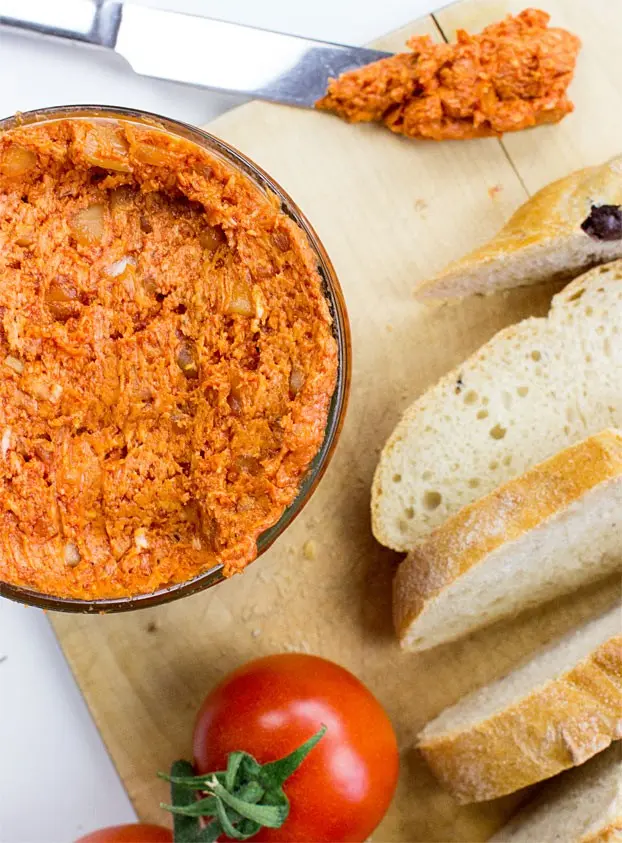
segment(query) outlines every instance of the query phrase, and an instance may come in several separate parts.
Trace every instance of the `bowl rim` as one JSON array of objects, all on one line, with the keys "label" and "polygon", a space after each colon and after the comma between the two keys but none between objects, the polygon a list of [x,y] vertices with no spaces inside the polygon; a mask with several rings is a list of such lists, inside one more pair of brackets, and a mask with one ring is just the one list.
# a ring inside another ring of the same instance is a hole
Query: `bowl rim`
[{"label": "bowl rim", "polygon": [[[323,289],[333,320],[333,332],[338,348],[338,361],[336,385],[331,400],[322,444],[308,468],[294,500],[283,512],[277,522],[257,538],[257,555],[249,565],[255,563],[282,534],[305,507],[321,480],[332,458],[344,423],[349,397],[351,377],[351,331],[344,295],[334,267],[315,229],[297,204],[272,176],[238,149],[209,132],[185,122],[143,110],[103,105],[62,105],[19,113],[0,120],[0,134],[17,127],[67,119],[120,119],[159,129],[199,145],[248,177],[265,195],[276,195],[281,210],[302,229],[316,258]],[[156,606],[198,593],[225,580],[223,565],[219,564],[188,580],[170,585],[149,593],[123,597],[83,600],[46,594],[21,586],[0,581],[0,597],[51,611],[87,614],[103,614],[129,611]]]}]

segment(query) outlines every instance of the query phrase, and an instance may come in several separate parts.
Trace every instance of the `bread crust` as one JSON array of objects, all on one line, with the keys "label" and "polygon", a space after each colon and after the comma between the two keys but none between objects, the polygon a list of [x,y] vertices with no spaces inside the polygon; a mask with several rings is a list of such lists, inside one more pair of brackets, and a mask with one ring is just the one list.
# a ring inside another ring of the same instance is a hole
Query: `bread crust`
[{"label": "bread crust", "polygon": [[[588,411],[582,435],[562,436],[564,420],[558,418],[556,446],[543,448],[543,440],[535,440],[536,452],[531,460],[521,461],[520,468],[501,469],[496,475],[500,479],[490,483],[489,459],[499,458],[495,440],[482,441],[480,422],[465,410],[464,399],[475,379],[500,404],[502,386],[496,387],[490,383],[492,377],[506,378],[543,392],[542,381],[523,369],[515,350],[537,348],[546,354],[555,352],[557,341],[573,353],[570,331],[565,324],[583,296],[592,298],[594,307],[618,308],[618,298],[622,285],[622,259],[579,276],[553,299],[548,314],[541,317],[530,317],[501,330],[472,354],[420,395],[406,408],[383,447],[372,483],[371,505],[372,531],[378,541],[394,550],[408,552],[458,509],[454,487],[458,485],[463,506],[490,492],[496,486],[564,448],[612,423],[622,425],[622,402],[616,413],[595,426]],[[442,438],[450,436],[443,418],[445,414],[465,421],[457,441],[484,449],[468,471],[452,471],[450,466],[461,450],[448,439],[446,450]],[[427,488],[442,491],[442,505],[429,511],[421,500]],[[432,463],[425,457],[430,447],[447,454],[445,463]],[[478,490],[465,488],[469,477],[477,478],[484,483]],[[497,420],[506,426],[512,417],[502,407]],[[505,454],[512,455],[513,449],[524,447],[515,436]],[[577,380],[568,360],[561,375]],[[432,469],[434,477],[430,484],[423,479],[423,469]],[[515,430],[527,435],[525,416]],[[539,410],[530,395],[526,400],[536,414]],[[605,332],[611,343],[617,342],[611,329]],[[404,517],[409,506],[414,508],[413,519]],[[617,361],[603,359],[603,365],[618,365]],[[598,390],[593,388],[594,398],[599,401]],[[610,316],[609,323],[613,326],[617,317]],[[398,484],[394,481],[395,475],[404,481]],[[429,425],[435,429],[428,435]],[[511,435],[501,441],[510,442]]]},{"label": "bread crust", "polygon": [[581,764],[622,736],[622,633],[605,642],[568,672],[536,690],[513,705],[477,724],[459,731],[432,738],[419,737],[419,748],[438,779],[460,803],[477,802],[496,798],[550,777],[564,770]]},{"label": "bread crust", "polygon": [[622,840],[622,815],[615,819],[612,823],[598,832],[596,834],[582,837],[577,843],[616,843]]},{"label": "bread crust", "polygon": [[504,484],[491,493],[468,505],[452,516],[413,549],[399,567],[394,582],[393,612],[395,628],[402,645],[411,626],[433,600],[441,598],[444,590],[467,571],[483,561],[489,554],[506,543],[514,541],[554,517],[595,487],[622,476],[622,434],[615,429],[608,429],[562,451]]},{"label": "bread crust", "polygon": [[[525,285],[556,277],[569,277],[597,264],[622,256],[622,242],[603,244],[593,240],[580,227],[589,214],[592,205],[622,205],[622,154],[600,165],[581,169],[544,187],[520,206],[498,234],[489,241],[461,258],[451,263],[438,275],[421,283],[415,291],[419,298],[458,298],[477,293],[489,293],[520,284]],[[499,283],[498,272],[505,269],[518,257],[534,263],[533,272],[518,283]],[[585,251],[583,260],[552,273],[549,260],[543,260],[544,252],[561,254],[567,246]],[[482,272],[482,279],[476,282],[472,279],[472,272]],[[491,279],[483,278],[489,273],[495,273]],[[599,259],[598,251],[603,251],[603,257]]]},{"label": "bread crust", "polygon": [[539,788],[536,795],[490,839],[489,843],[551,843],[558,841],[565,843],[612,843],[621,839],[618,833],[622,831],[622,743],[618,741],[606,750],[579,767],[552,779],[550,783]]}]

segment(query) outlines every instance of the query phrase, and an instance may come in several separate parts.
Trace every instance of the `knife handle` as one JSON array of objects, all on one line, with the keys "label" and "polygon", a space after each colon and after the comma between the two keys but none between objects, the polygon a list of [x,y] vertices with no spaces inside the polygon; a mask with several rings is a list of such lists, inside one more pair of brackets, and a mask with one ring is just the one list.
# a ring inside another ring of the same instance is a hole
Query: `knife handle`
[{"label": "knife handle", "polygon": [[120,25],[123,3],[109,0],[0,0],[0,25],[11,27],[25,32],[80,41],[102,47],[114,47]]}]

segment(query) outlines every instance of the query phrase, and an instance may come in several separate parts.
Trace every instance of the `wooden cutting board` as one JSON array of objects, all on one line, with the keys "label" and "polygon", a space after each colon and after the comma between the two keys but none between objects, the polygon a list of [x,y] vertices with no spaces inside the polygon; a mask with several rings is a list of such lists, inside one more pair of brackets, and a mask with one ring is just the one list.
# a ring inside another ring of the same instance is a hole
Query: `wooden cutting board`
[{"label": "wooden cutting board", "polygon": [[[390,583],[398,556],[376,545],[370,533],[369,489],[379,451],[404,408],[430,384],[505,325],[548,309],[552,288],[544,286],[450,306],[422,306],[412,297],[415,283],[491,235],[526,196],[554,178],[622,151],[622,1],[612,0],[540,0],[555,22],[579,34],[585,43],[571,93],[577,110],[561,124],[495,139],[440,144],[404,140],[374,126],[349,126],[330,116],[254,102],[219,118],[209,129],[253,157],[291,193],[315,225],[336,266],[348,304],[353,332],[354,370],[349,415],[333,462],[305,512],[266,555],[244,574],[209,591],[165,607],[117,616],[55,616],[54,626],[107,745],[141,818],[163,822],[158,804],[167,792],[155,775],[177,757],[189,755],[193,718],[204,694],[227,670],[259,654],[290,650],[317,653],[344,664],[362,678],[385,704],[399,736],[402,770],[398,792],[390,812],[374,836],[374,841],[484,841],[516,806],[517,796],[460,809],[436,784],[411,745],[422,724],[466,692],[504,673],[532,650],[608,604],[618,587],[598,587],[580,596],[419,656],[400,653],[390,623]],[[526,5],[526,0],[468,0],[379,41],[381,47],[398,50],[410,33],[429,33],[434,39],[452,38],[458,26],[474,31]]]}]

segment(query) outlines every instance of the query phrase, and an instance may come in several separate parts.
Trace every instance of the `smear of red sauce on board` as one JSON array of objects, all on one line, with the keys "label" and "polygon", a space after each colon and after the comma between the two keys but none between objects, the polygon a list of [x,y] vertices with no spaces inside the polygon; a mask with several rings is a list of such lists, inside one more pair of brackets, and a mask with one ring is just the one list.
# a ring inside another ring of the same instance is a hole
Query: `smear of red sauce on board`
[{"label": "smear of red sauce on board", "polygon": [[527,9],[519,14],[487,27],[477,36],[458,29],[456,44],[436,43],[428,36],[414,37],[407,42],[412,52],[398,54],[347,73],[330,82],[327,94],[315,104],[317,108],[333,112],[349,122],[381,122],[394,132],[413,138],[441,139],[464,139],[499,135],[545,123],[557,122],[574,109],[567,95],[581,44],[579,38],[563,29],[548,28],[549,14],[535,9]]}]

